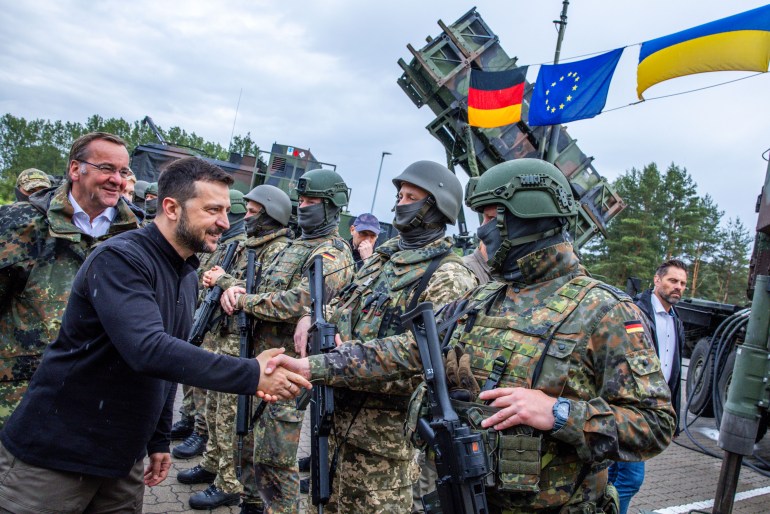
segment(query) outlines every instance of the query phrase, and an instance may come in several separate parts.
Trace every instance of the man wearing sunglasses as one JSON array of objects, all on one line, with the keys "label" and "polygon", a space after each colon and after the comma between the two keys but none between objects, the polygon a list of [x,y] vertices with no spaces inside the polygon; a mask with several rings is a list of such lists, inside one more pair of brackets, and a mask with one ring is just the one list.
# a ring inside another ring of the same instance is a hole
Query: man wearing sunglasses
[{"label": "man wearing sunglasses", "polygon": [[121,138],[105,132],[93,132],[78,138],[71,147],[66,182],[56,189],[45,189],[30,196],[29,201],[0,207],[0,238],[4,243],[0,248],[0,361],[0,429],[19,403],[46,347],[56,338],[75,274],[92,249],[107,238],[139,226],[143,214],[120,196],[127,177],[131,175],[127,145]]}]

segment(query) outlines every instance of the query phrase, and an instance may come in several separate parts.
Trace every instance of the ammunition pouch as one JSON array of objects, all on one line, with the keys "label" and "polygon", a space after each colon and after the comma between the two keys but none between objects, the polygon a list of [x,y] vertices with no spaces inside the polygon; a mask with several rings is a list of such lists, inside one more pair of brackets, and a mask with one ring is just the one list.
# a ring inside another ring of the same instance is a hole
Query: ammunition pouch
[{"label": "ammunition pouch", "polygon": [[497,412],[500,409],[476,403],[453,400],[452,405],[460,418],[466,420],[473,429],[484,434],[491,469],[495,475],[488,478],[487,487],[494,487],[497,491],[535,494],[539,492],[540,473],[542,468],[542,434],[529,426],[516,426],[501,432],[491,428],[485,429],[481,428],[481,421]]}]

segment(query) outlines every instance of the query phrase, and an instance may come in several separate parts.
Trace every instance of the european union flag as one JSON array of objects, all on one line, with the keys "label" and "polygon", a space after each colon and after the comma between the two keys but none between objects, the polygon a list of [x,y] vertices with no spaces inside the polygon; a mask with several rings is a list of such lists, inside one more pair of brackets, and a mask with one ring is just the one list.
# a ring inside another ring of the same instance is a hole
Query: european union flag
[{"label": "european union flag", "polygon": [[601,112],[605,105],[609,86],[616,67],[624,48],[620,48],[610,52],[584,60],[569,63],[541,66],[531,98],[529,110],[529,124],[534,126],[545,125],[555,125],[581,119],[592,118]]}]

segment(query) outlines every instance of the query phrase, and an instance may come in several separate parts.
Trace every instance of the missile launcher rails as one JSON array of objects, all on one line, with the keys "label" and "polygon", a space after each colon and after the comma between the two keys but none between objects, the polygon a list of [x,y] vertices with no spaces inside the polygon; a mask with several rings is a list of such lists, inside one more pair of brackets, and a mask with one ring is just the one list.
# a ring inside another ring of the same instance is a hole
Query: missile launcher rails
[{"label": "missile launcher rails", "polygon": [[[478,176],[496,164],[518,158],[538,158],[546,153],[549,127],[530,127],[524,121],[494,129],[481,129],[467,125],[467,99],[471,68],[498,71],[516,67],[517,58],[508,56],[501,46],[498,38],[477,11],[473,8],[449,26],[438,20],[442,33],[435,38],[427,38],[428,43],[419,50],[408,44],[412,57],[410,62],[399,59],[398,63],[403,72],[397,83],[418,108],[427,105],[437,117],[425,128],[445,146],[450,169],[457,164],[471,177]],[[612,187],[593,167],[593,159],[582,152],[563,126],[554,126],[555,152],[549,160],[557,166],[569,181],[580,206],[575,246],[581,247],[598,233],[606,237],[607,223],[625,208],[625,204]],[[522,107],[522,120],[526,120],[533,86],[527,82]]]}]

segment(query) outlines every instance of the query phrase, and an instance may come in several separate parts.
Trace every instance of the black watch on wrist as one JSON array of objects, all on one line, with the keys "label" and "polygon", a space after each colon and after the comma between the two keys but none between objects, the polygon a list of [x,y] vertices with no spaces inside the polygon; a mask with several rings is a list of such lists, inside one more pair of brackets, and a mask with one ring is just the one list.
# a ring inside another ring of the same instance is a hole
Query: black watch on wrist
[{"label": "black watch on wrist", "polygon": [[553,407],[553,414],[555,421],[551,433],[555,432],[561,429],[567,422],[569,416],[571,404],[569,400],[559,397]]}]

